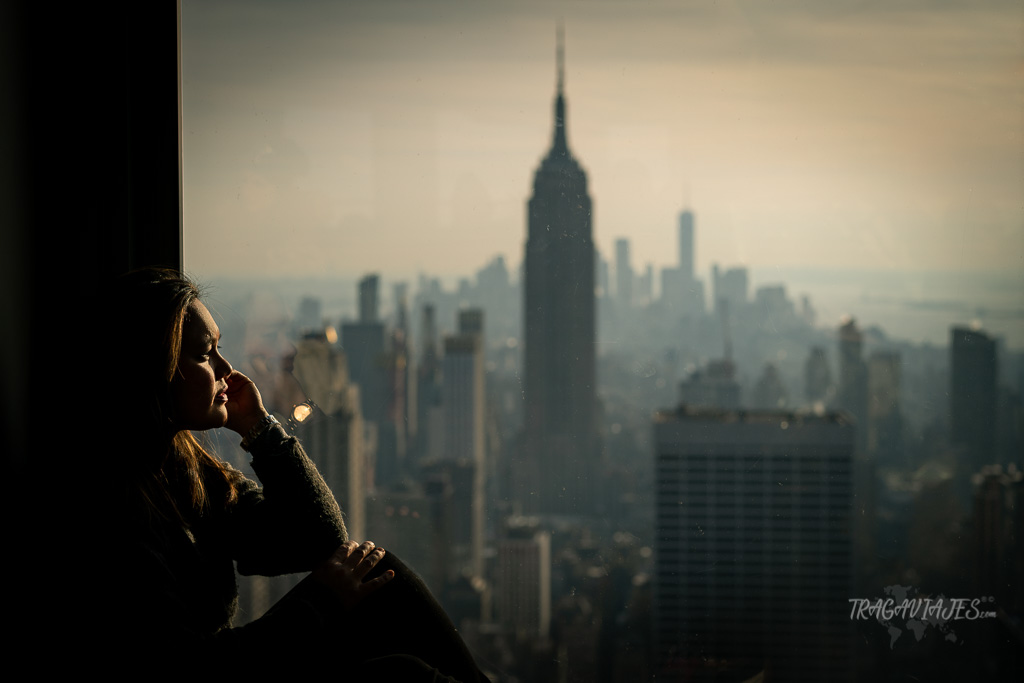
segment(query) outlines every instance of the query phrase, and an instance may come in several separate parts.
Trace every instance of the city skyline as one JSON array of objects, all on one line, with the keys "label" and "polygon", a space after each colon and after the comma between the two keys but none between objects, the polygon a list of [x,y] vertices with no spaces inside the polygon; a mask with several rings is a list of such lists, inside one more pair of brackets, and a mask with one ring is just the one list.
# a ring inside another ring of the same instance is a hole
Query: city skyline
[{"label": "city skyline", "polygon": [[703,277],[712,262],[758,268],[805,267],[893,270],[1020,271],[1024,216],[1018,197],[1024,174],[1021,116],[1022,9],[1009,2],[980,9],[953,2],[936,9],[916,2],[897,9],[840,3],[827,9],[796,1],[770,10],[744,3],[683,8],[665,2],[628,10],[618,2],[472,7],[439,2],[369,7],[347,3],[248,4],[244,13],[233,3],[182,6],[183,175],[185,267],[204,276],[356,274],[367,267],[393,273],[467,274],[500,253],[514,272],[521,259],[531,172],[545,149],[536,132],[547,129],[556,18],[565,16],[571,140],[591,178],[596,246],[610,260],[616,238],[631,239],[634,268],[674,266],[677,213],[688,206],[697,214],[696,271]]},{"label": "city skyline", "polygon": [[[300,574],[258,576],[313,566],[345,537],[386,548],[398,579],[356,609],[381,612],[400,632],[364,630],[373,653],[344,638],[338,653],[356,666],[373,655],[404,652],[463,681],[474,677],[446,667],[458,637],[493,683],[697,679],[1003,680],[1023,667],[1019,626],[1024,611],[1024,249],[1024,9],[1019,0],[781,1],[719,0],[582,1],[348,0],[179,0],[177,16],[150,10],[84,9],[57,23],[44,8],[13,7],[9,184],[8,411],[16,476],[35,462],[28,448],[51,430],[34,409],[57,382],[36,372],[53,366],[46,327],[67,320],[88,342],[98,317],[85,301],[119,274],[155,262],[184,271],[217,326],[216,353],[257,386],[261,408],[282,423],[260,442],[226,427],[193,434],[206,464],[198,479],[178,476],[174,458],[128,458],[168,485],[169,524],[149,524],[124,503],[124,476],[58,456],[58,480],[77,487],[68,507],[15,498],[14,507],[39,512],[17,536],[39,536],[61,518],[101,518],[126,531],[97,546],[102,576],[84,611],[102,615],[70,658],[82,662],[142,644],[149,632],[259,666],[278,631],[309,643],[333,637],[351,621]],[[238,500],[218,484],[195,511],[178,506],[180,482],[199,484],[219,461],[232,469]],[[80,139],[92,171],[68,183],[57,169]],[[149,336],[137,311],[125,313],[140,354],[176,344]],[[552,65],[560,16],[566,29],[565,102]],[[553,391],[539,411],[530,405],[539,376],[587,392]],[[127,421],[127,449],[144,452],[149,431]],[[162,382],[114,404],[160,403]],[[81,100],[94,102],[55,127],[39,123]],[[882,620],[876,607],[891,598],[914,612]],[[572,467],[595,433],[596,468]],[[951,600],[974,614],[920,614],[916,607],[948,607]],[[530,411],[557,424],[529,440]],[[292,667],[316,666],[316,655],[289,649]],[[528,351],[541,348],[553,362],[535,372]],[[138,620],[137,640],[105,637]],[[54,88],[52,64],[68,66]]]}]

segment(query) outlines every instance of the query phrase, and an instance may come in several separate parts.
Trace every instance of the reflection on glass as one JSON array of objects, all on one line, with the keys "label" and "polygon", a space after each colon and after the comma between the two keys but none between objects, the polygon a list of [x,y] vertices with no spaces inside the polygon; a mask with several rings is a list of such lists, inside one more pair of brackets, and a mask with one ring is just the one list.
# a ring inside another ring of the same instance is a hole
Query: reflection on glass
[{"label": "reflection on glass", "polygon": [[[182,3],[185,256],[188,269],[216,283],[220,297],[239,317],[237,358],[318,460],[350,522],[412,563],[439,595],[474,649],[503,667],[494,680],[796,680],[973,677],[1011,671],[1020,648],[1009,625],[1024,615],[1020,530],[1024,324],[1022,64],[1019,3],[674,3],[489,3],[431,3],[287,3],[238,20],[243,4]],[[938,596],[986,602],[977,619],[930,620],[895,612],[881,622],[867,610],[879,600],[920,607]],[[537,376],[580,390],[535,415],[525,397]],[[539,282],[593,296],[592,336],[579,333],[587,316]],[[568,245],[594,261],[552,258],[550,279],[531,277],[528,253],[569,253]],[[530,344],[557,356],[542,373],[529,373]],[[542,449],[528,427],[553,417]],[[538,319],[552,337],[534,342],[526,328]],[[555,51],[554,26],[565,19],[564,51]],[[592,355],[596,378],[573,370]]]}]

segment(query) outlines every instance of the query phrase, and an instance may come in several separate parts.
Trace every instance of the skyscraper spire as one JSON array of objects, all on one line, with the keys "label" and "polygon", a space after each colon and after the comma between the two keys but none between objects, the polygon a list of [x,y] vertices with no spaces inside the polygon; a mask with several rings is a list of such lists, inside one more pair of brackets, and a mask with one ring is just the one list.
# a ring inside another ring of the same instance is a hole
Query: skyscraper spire
[{"label": "skyscraper spire", "polygon": [[556,27],[556,58],[557,80],[557,90],[560,95],[564,92],[564,24],[560,19]]},{"label": "skyscraper spire", "polygon": [[560,20],[556,28],[556,58],[557,80],[557,93],[555,103],[555,126],[552,149],[548,157],[569,157],[565,124],[564,72],[564,26]]}]

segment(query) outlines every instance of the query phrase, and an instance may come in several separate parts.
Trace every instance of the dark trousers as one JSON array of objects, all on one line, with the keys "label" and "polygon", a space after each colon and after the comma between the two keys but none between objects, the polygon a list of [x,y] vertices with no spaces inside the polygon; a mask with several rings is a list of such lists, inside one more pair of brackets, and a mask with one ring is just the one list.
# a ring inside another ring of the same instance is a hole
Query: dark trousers
[{"label": "dark trousers", "polygon": [[[417,574],[389,551],[367,576],[367,581],[390,569],[396,573],[393,579],[360,602],[338,627],[325,634],[327,641],[336,638],[342,642],[349,659],[357,659],[357,671],[382,675],[384,680],[419,681],[426,683],[490,683],[480,670],[451,620]],[[302,591],[313,578],[307,578],[294,591]],[[325,651],[332,650],[330,642],[324,642]]]}]

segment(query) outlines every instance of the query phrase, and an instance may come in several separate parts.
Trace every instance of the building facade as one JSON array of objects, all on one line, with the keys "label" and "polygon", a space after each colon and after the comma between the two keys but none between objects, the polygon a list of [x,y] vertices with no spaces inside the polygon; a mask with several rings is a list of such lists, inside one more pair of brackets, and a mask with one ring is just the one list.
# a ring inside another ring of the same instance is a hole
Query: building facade
[{"label": "building facade", "polygon": [[728,411],[680,407],[676,412],[658,413],[654,426],[656,457],[656,534],[655,631],[659,680],[747,680],[765,671],[765,680],[834,681],[850,679],[850,623],[845,608],[852,589],[853,429],[839,414],[812,415],[777,411]]},{"label": "building facade", "polygon": [[856,423],[856,450],[858,454],[866,454],[868,428],[868,377],[867,366],[863,357],[863,335],[852,318],[842,324],[838,330],[839,371],[837,406],[851,415]]},{"label": "building facade", "polygon": [[971,474],[990,464],[994,464],[997,406],[997,357],[996,342],[983,332],[963,327],[954,327],[951,332],[950,415],[951,442],[962,449],[958,469],[961,474]]},{"label": "building facade", "polygon": [[551,617],[551,536],[549,532],[541,530],[528,523],[520,525],[511,524],[498,542],[495,584],[496,620],[505,627],[520,635],[543,639],[550,635]]},{"label": "building facade", "polygon": [[687,282],[695,279],[694,260],[694,214],[688,209],[681,212],[679,216],[679,267],[683,280]]},{"label": "building facade", "polygon": [[627,308],[633,304],[633,287],[634,275],[630,261],[630,244],[628,239],[620,238],[615,241],[616,275],[616,297],[621,307]]},{"label": "building facade", "polygon": [[485,487],[485,388],[483,342],[483,314],[479,309],[460,312],[460,334],[446,336],[444,340],[443,379],[442,387],[443,445],[441,460],[454,467],[451,472],[454,495],[454,510],[453,531],[455,543],[468,550],[466,563],[477,577],[483,574],[483,562]]}]

